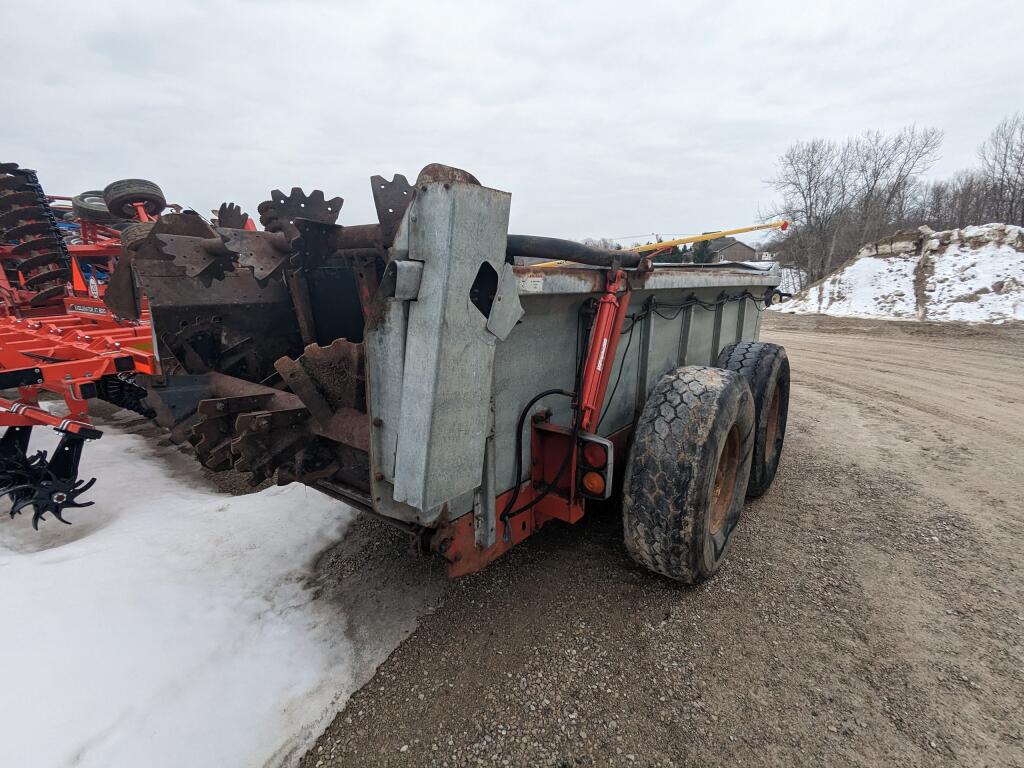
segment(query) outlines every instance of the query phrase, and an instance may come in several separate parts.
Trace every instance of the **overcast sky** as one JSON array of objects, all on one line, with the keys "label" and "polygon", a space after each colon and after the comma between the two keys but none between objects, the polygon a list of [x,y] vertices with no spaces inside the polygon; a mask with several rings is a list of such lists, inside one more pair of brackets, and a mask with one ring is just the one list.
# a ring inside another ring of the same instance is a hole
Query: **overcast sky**
[{"label": "overcast sky", "polygon": [[73,194],[127,176],[158,181],[170,199],[205,213],[224,199],[236,201],[252,212],[273,188],[318,188],[346,199],[341,223],[364,223],[374,218],[368,176],[404,173],[412,180],[426,162],[441,162],[469,169],[486,185],[512,192],[512,230],[573,238],[704,231],[750,224],[773,199],[767,183],[777,156],[793,141],[821,136],[839,138],[869,129],[895,129],[913,122],[945,131],[942,158],[932,173],[940,176],[974,163],[976,147],[1001,118],[1024,107],[1024,3],[994,0],[953,3],[894,0],[834,2],[499,3],[273,2],[0,2],[0,28],[5,31],[0,72],[0,159],[35,168],[50,194]]}]

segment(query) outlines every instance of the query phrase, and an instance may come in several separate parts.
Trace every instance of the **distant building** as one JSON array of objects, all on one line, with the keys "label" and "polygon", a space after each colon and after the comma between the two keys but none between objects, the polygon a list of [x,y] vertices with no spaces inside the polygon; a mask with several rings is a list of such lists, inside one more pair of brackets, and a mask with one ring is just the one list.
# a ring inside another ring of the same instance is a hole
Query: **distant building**
[{"label": "distant building", "polygon": [[735,262],[754,261],[758,259],[756,250],[750,246],[732,237],[722,237],[709,241],[708,246],[713,256],[713,261],[731,261]]}]

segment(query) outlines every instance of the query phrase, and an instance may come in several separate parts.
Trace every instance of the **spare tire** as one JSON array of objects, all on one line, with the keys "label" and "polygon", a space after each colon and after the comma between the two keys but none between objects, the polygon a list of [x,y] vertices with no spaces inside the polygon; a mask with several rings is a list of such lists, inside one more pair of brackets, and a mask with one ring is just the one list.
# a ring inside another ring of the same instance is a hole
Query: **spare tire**
[{"label": "spare tire", "polygon": [[689,366],[665,374],[658,382],[638,419],[626,471],[622,506],[625,547],[633,559],[654,572],[688,584],[700,583],[714,574],[724,558],[742,510],[750,470],[754,428],[754,409],[749,387],[738,374],[717,368]]},{"label": "spare tire", "polygon": [[111,213],[106,204],[103,191],[93,190],[80,193],[72,199],[72,212],[79,220],[101,224],[109,224],[118,220]]},{"label": "spare tire", "polygon": [[135,204],[142,203],[147,214],[154,217],[160,214],[166,206],[166,200],[162,191],[158,185],[153,182],[142,179],[126,179],[113,182],[106,187],[102,194],[108,209],[122,217],[132,219],[136,218]]}]

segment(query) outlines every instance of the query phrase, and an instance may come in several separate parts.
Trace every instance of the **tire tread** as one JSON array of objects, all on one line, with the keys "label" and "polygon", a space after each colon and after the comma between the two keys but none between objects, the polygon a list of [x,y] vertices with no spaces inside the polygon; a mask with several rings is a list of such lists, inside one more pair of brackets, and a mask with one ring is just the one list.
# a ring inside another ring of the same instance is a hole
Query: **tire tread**
[{"label": "tire tread", "polygon": [[[711,575],[703,572],[702,560],[695,555],[703,546],[703,517],[698,517],[690,506],[700,489],[695,486],[695,467],[705,460],[706,440],[713,427],[725,390],[743,385],[739,377],[717,368],[692,366],[680,368],[663,376],[654,389],[638,420],[632,449],[626,471],[623,500],[623,523],[626,548],[632,558],[652,571],[685,583],[697,583]],[[744,385],[739,395],[740,407],[751,408],[749,392]],[[737,479],[741,501],[746,482],[746,475]],[[749,449],[748,445],[743,450],[749,468]]]},{"label": "tire tread", "polygon": [[[754,445],[754,455],[747,495],[752,498],[760,497],[768,490],[774,479],[781,455],[781,446],[773,464],[767,463],[765,439],[766,418],[762,419],[763,409],[767,407],[775,388],[781,384],[785,386],[786,401],[783,406],[788,409],[789,375],[789,363],[785,348],[772,343],[756,341],[744,341],[728,345],[721,352],[717,361],[718,367],[738,373],[747,381],[754,399],[757,433]],[[783,414],[782,436],[784,441],[786,414]]]}]

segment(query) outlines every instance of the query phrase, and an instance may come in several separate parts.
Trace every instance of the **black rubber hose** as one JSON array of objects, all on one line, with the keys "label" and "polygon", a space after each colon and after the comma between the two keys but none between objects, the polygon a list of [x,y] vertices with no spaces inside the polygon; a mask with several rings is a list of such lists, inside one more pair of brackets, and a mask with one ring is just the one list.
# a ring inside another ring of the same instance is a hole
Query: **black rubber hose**
[{"label": "black rubber hose", "polygon": [[541,493],[536,496],[529,502],[505,515],[503,512],[503,520],[507,521],[507,517],[519,514],[530,509],[549,495],[557,486],[569,465],[572,457],[575,451],[576,441],[579,431],[579,425],[577,421],[572,434],[570,446],[559,468],[554,477],[548,484]]},{"label": "black rubber hose", "polygon": [[617,262],[622,267],[637,267],[642,259],[641,254],[630,251],[619,251],[602,249],[569,240],[546,237],[510,234],[507,238],[506,256],[510,257],[535,258],[570,261],[599,267],[610,268]]},{"label": "black rubber hose", "polygon": [[547,396],[558,395],[574,398],[576,393],[557,388],[543,391],[532,398],[521,411],[517,424],[516,433],[516,448],[514,486],[513,492],[500,516],[503,520],[507,519],[518,498],[521,485],[522,461],[522,434],[526,419],[531,409],[538,401]]}]

